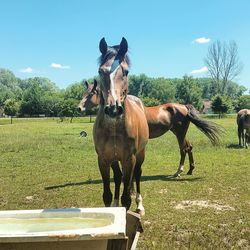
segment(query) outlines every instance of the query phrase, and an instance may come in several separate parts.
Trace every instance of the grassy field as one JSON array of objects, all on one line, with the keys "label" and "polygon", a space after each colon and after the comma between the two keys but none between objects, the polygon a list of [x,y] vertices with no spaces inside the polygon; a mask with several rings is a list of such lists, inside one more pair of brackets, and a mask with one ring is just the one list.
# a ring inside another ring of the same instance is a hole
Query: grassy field
[{"label": "grassy field", "polygon": [[[142,219],[144,231],[139,240],[138,249],[250,249],[250,208],[250,177],[249,173],[250,151],[238,147],[235,117],[218,120],[212,119],[226,128],[226,133],[223,137],[221,146],[215,148],[201,132],[192,125],[188,132],[188,137],[194,146],[193,150],[196,166],[192,176],[185,175],[188,169],[188,159],[186,159],[185,172],[179,179],[167,178],[176,171],[179,160],[179,153],[176,139],[170,132],[157,139],[150,140],[147,146],[146,159],[143,165],[142,185],[142,192],[146,214]],[[103,206],[102,197],[102,183],[97,164],[97,159],[92,138],[92,129],[93,123],[88,123],[88,119],[74,119],[73,123],[65,122],[60,122],[56,119],[43,119],[22,119],[12,125],[0,120],[0,124],[6,123],[5,125],[0,125],[0,210],[53,208],[70,207],[98,207]],[[83,138],[78,135],[83,129],[87,132],[88,136]],[[135,210],[135,203],[133,198],[131,210]]]}]

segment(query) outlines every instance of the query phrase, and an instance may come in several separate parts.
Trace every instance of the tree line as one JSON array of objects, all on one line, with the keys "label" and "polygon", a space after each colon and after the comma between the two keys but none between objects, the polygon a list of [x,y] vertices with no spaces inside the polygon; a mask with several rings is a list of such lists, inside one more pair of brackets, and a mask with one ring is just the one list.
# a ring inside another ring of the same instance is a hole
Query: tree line
[{"label": "tree line", "polygon": [[[186,75],[182,78],[175,78],[171,79],[162,77],[155,78],[146,76],[145,74],[137,75],[131,75],[129,78],[129,94],[139,96],[147,107],[169,102],[176,102],[184,104],[191,104],[198,110],[202,111],[204,100],[211,103],[211,109],[220,115],[246,108],[250,109],[250,95],[243,95],[247,89],[233,81],[241,72],[243,65],[239,60],[237,44],[233,41],[227,43],[225,42],[215,41],[208,49],[204,62],[208,70],[209,78],[196,78]],[[41,114],[48,116],[59,117],[67,116],[72,117],[79,115],[76,106],[81,99],[85,88],[83,84],[79,82],[74,83],[64,90],[60,90],[52,81],[47,78],[41,77],[28,78],[23,80],[18,78],[8,69],[0,69],[0,115],[4,114],[12,116],[35,116]],[[95,108],[89,113],[95,113],[97,109]]]},{"label": "tree line", "polygon": [[[47,78],[41,77],[36,77],[24,79],[17,78],[9,69],[0,69],[0,114],[5,114],[11,116],[37,116],[41,114],[54,117],[71,117],[78,116],[77,105],[81,99],[84,92],[86,91],[85,86],[82,82],[75,82],[65,89],[61,90],[52,81]],[[177,102],[185,104],[193,104],[198,110],[202,110],[203,100],[217,100],[217,106],[220,105],[224,107],[223,113],[229,112],[243,108],[250,107],[250,95],[243,95],[247,88],[231,81],[226,87],[224,95],[219,95],[214,86],[212,78],[195,78],[188,76],[181,78],[170,79],[161,77],[157,78],[149,77],[144,74],[139,75],[131,75],[129,78],[129,94],[140,97],[146,106],[151,106],[169,102]],[[92,109],[89,113],[95,113],[97,109]],[[227,105],[228,109],[224,110]],[[93,80],[89,79],[90,83]]]}]

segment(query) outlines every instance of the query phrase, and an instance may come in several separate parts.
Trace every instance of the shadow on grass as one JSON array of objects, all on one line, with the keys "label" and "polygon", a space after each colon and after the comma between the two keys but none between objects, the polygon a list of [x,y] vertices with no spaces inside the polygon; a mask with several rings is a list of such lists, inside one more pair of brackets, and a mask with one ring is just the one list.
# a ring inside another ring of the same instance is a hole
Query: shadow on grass
[{"label": "shadow on grass", "polygon": [[[159,181],[157,180],[163,181],[167,181],[182,182],[186,181],[191,182],[199,181],[205,178],[203,177],[191,177],[187,178],[183,177],[175,177],[172,175],[156,175],[154,176],[142,176],[141,178],[141,182],[152,181]],[[48,190],[61,188],[64,188],[70,186],[77,186],[95,184],[101,184],[103,183],[101,179],[97,179],[99,180],[90,180],[79,182],[70,182],[62,184],[48,186],[43,189]],[[112,177],[109,181],[114,182],[114,180]]]},{"label": "shadow on grass", "polygon": [[[62,188],[70,186],[78,186],[82,185],[97,184],[101,184],[103,183],[101,179],[97,180],[88,180],[80,182],[69,182],[62,184],[48,186],[43,189],[48,190]],[[113,179],[110,179],[110,181],[113,181]]]},{"label": "shadow on grass", "polygon": [[175,177],[172,175],[156,175],[154,176],[142,176],[141,178],[141,182],[150,181],[155,181],[159,180],[164,181],[175,181],[173,182],[179,181],[181,182],[186,181],[191,182],[198,181],[204,179],[204,177],[192,177],[186,178],[182,176],[180,177]]},{"label": "shadow on grass", "polygon": [[237,145],[239,144],[230,144],[226,146],[226,148],[233,149],[241,149],[244,147]]}]

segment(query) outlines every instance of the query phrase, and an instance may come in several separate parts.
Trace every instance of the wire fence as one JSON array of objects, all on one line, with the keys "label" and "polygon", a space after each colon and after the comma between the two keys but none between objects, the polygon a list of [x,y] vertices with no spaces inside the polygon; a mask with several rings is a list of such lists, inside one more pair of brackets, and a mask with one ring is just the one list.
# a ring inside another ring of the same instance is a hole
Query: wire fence
[{"label": "wire fence", "polygon": [[23,118],[19,117],[0,117],[0,125],[4,125],[17,124],[35,122],[48,122],[67,123],[94,123],[96,116],[90,115],[89,116],[75,117],[74,116],[72,120],[72,117],[27,117]]}]

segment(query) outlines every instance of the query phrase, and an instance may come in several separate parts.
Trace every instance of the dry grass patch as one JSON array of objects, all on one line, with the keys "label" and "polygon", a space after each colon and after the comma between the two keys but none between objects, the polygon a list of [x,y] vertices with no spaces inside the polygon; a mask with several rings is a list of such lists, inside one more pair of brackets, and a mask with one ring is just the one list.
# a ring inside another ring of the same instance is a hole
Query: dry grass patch
[{"label": "dry grass patch", "polygon": [[232,207],[228,205],[223,205],[219,204],[219,202],[214,201],[198,200],[184,200],[186,201],[182,201],[175,206],[175,209],[187,209],[195,207],[197,207],[200,209],[205,208],[209,208],[214,209],[218,211],[226,211],[230,210],[232,211],[236,210]]}]

